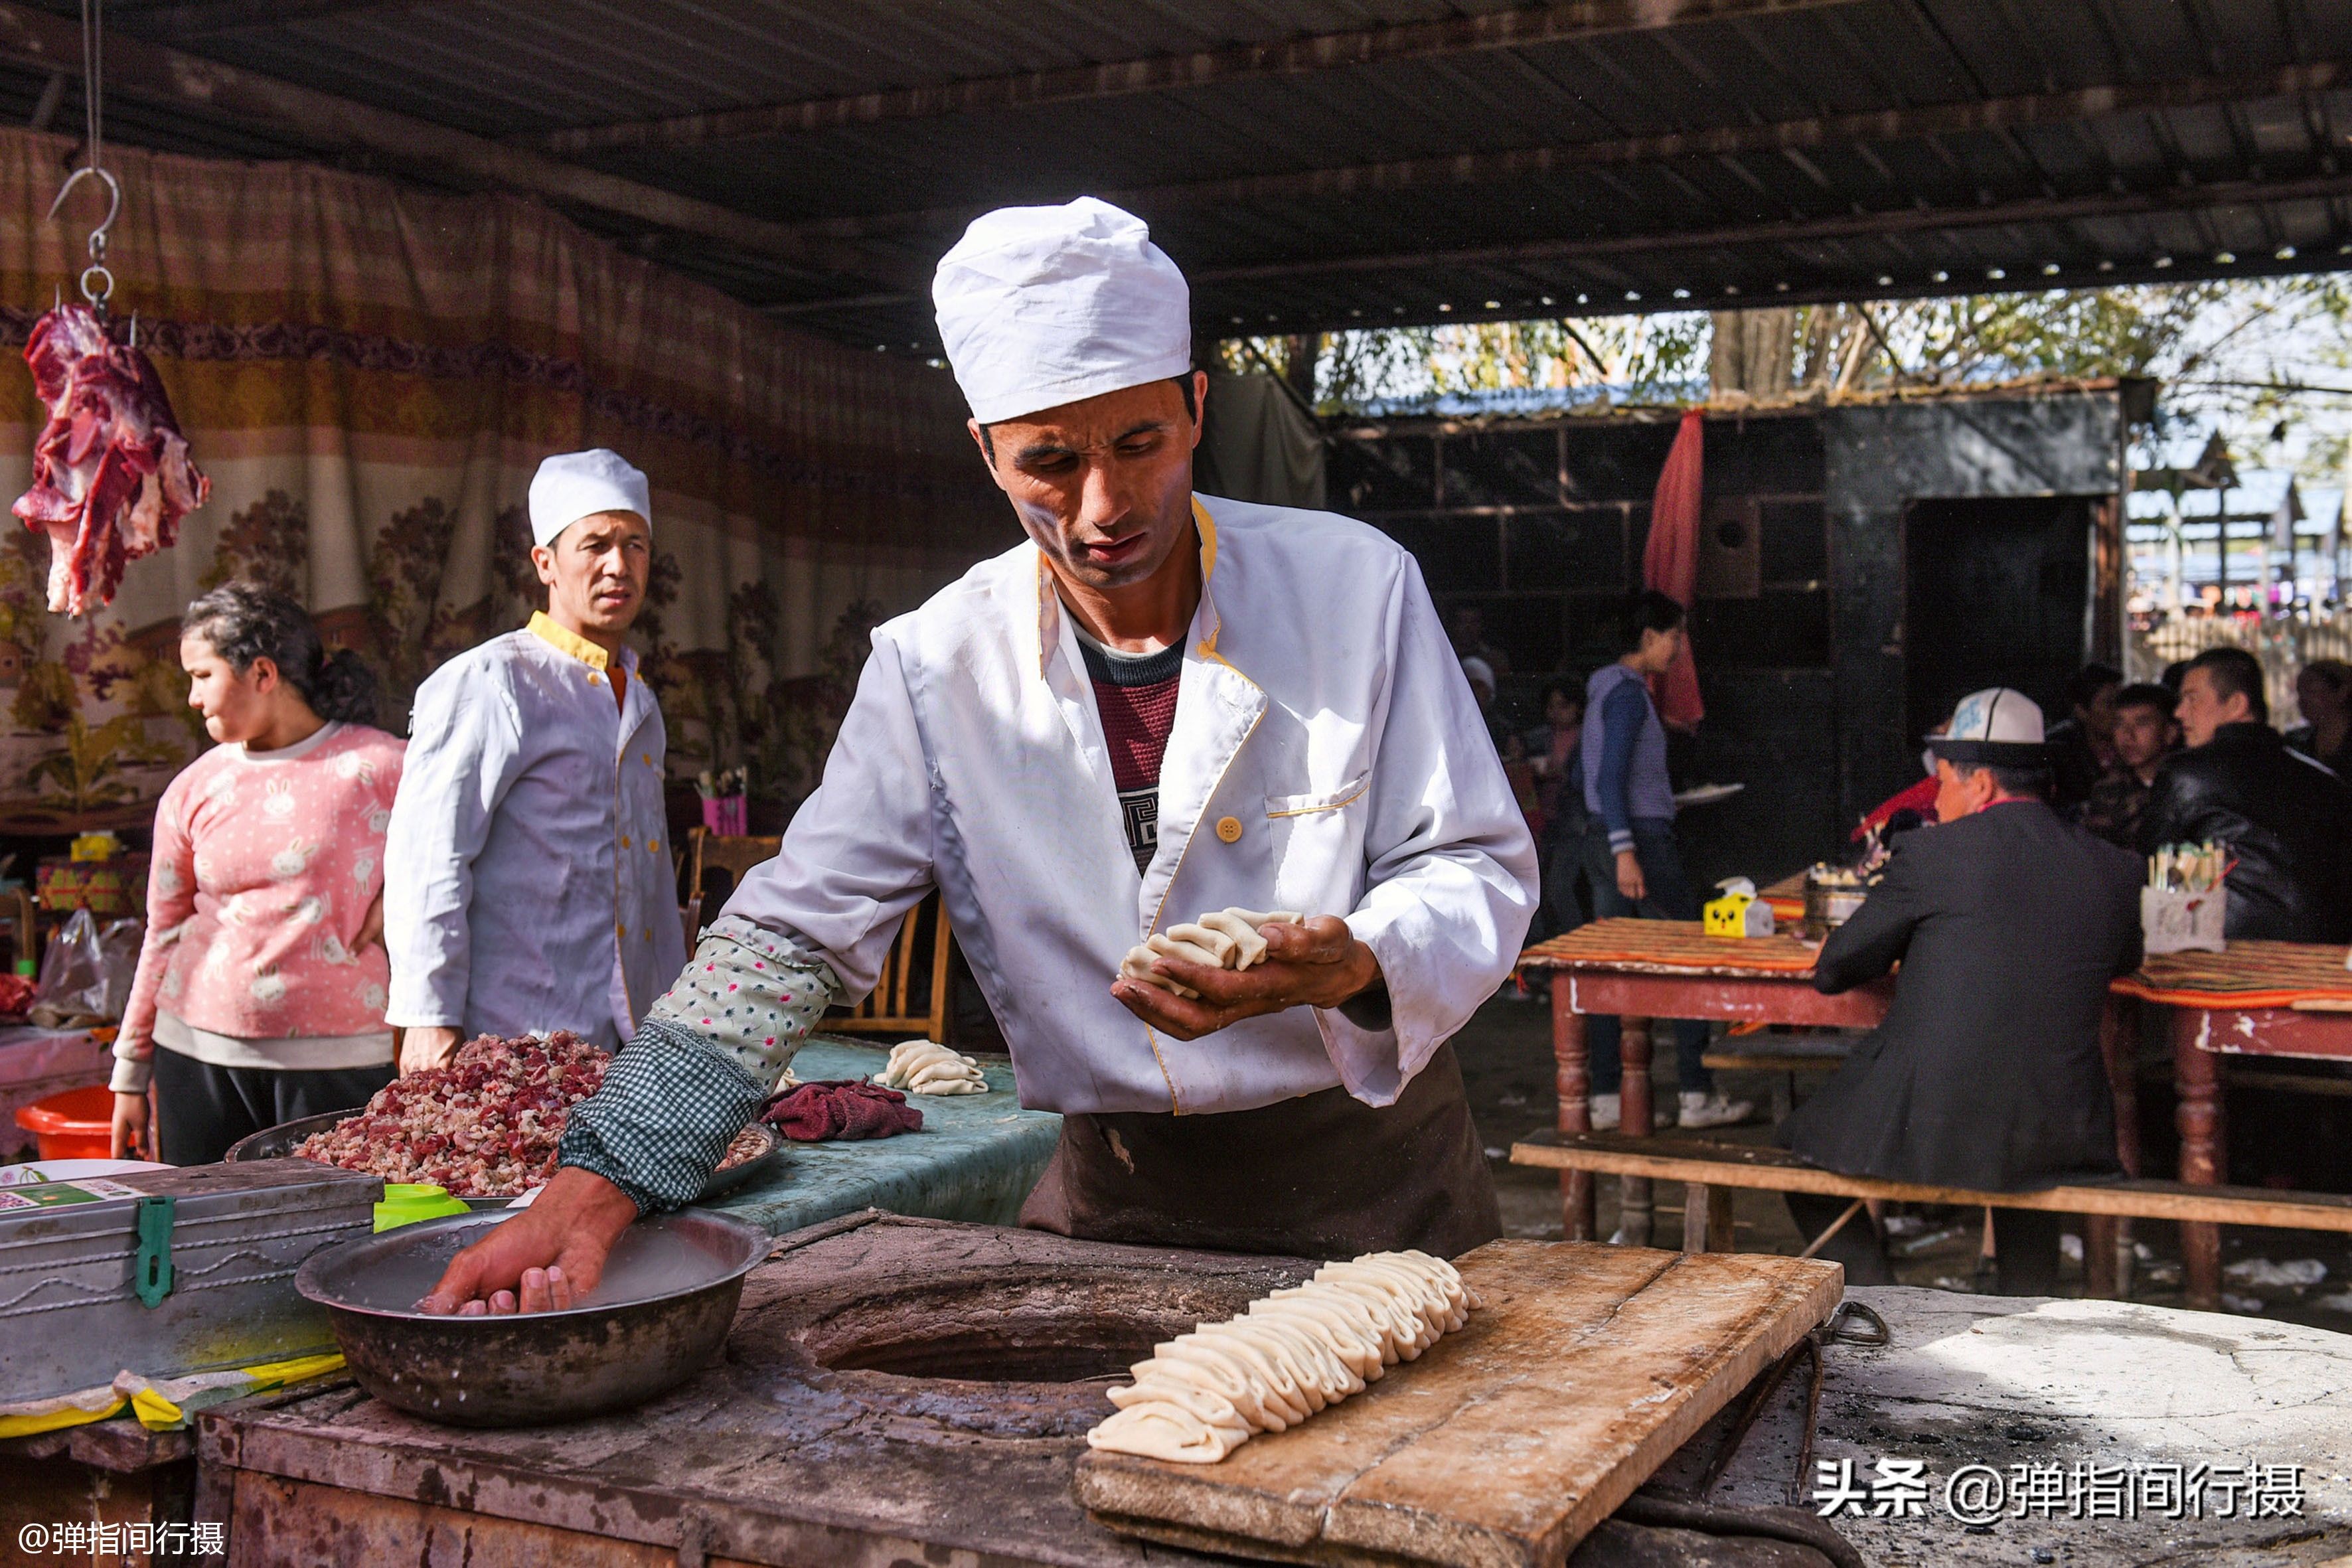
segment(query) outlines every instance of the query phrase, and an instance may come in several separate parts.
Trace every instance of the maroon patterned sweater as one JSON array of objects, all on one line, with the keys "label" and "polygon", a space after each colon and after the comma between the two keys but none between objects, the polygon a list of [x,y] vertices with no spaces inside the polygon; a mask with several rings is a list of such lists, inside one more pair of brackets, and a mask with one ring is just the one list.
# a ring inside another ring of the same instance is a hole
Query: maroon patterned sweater
[{"label": "maroon patterned sweater", "polygon": [[1150,655],[1129,656],[1108,652],[1081,637],[1078,644],[1092,684],[1110,759],[1129,844],[1139,872],[1148,867],[1158,847],[1158,787],[1164,752],[1174,721],[1182,668],[1181,643]]}]

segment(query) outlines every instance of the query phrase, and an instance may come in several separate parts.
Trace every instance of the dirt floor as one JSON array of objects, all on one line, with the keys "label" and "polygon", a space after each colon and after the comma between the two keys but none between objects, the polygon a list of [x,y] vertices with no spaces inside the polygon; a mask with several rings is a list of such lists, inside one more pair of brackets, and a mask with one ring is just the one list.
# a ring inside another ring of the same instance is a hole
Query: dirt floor
[{"label": "dirt floor", "polygon": [[[1558,1173],[1508,1163],[1510,1143],[1530,1131],[1557,1125],[1549,1006],[1540,997],[1522,999],[1507,992],[1490,1002],[1454,1039],[1476,1122],[1498,1187],[1506,1232],[1516,1237],[1555,1239],[1562,1233]],[[2234,1227],[2224,1233],[2224,1267],[2236,1266],[2226,1287],[2228,1310],[2352,1333],[2352,1237]],[[1989,1258],[1979,1267],[1984,1243],[1983,1211],[1921,1208],[1894,1215],[1889,1247],[1902,1285],[1965,1291],[1990,1289]],[[2167,1306],[2181,1306],[2177,1238],[2170,1224],[2142,1221],[2135,1226],[2136,1266],[2128,1300]],[[1802,1244],[1778,1194],[1745,1191],[1735,1194],[1735,1230],[1741,1249],[1795,1254]],[[1718,1085],[1732,1098],[1752,1100],[1760,1110],[1749,1122],[1706,1136],[1757,1144],[1769,1142],[1771,1074],[1725,1073]],[[1682,1224],[1680,1187],[1655,1184],[1654,1245],[1678,1247]],[[1670,1037],[1661,1030],[1652,1058],[1658,1102],[1671,1107],[1676,1092],[1675,1054]],[[1602,1177],[1598,1191],[1599,1229],[1605,1237],[1617,1226],[1617,1181]],[[2315,1262],[2325,1272],[2311,1284],[2249,1279],[2249,1265],[2287,1266],[2287,1276],[2307,1278]],[[2062,1282],[2069,1294],[2080,1294],[2083,1278],[2078,1237],[2069,1237]],[[1792,1092],[1800,1101],[1808,1091],[1807,1075],[1798,1075]]]}]

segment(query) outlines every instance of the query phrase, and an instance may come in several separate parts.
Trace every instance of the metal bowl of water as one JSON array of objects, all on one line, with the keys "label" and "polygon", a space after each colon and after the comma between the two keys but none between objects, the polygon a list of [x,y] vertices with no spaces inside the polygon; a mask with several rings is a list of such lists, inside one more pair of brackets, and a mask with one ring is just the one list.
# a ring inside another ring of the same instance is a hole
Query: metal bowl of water
[{"label": "metal bowl of water", "polygon": [[638,1222],[624,1232],[587,1302],[565,1310],[529,1314],[435,1316],[415,1310],[456,1254],[509,1216],[481,1213],[428,1221],[344,1244],[305,1260],[295,1279],[299,1294],[324,1308],[354,1377],[374,1397],[433,1422],[499,1428],[579,1419],[636,1406],[684,1382],[708,1365],[730,1331],[746,1275],[767,1256],[772,1239],[764,1230],[722,1213],[690,1210]]}]

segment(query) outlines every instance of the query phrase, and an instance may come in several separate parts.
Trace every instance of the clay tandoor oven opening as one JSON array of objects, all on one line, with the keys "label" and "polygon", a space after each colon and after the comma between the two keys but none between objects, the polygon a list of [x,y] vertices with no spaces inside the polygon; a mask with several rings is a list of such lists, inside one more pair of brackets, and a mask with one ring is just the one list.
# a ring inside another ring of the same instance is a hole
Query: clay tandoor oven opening
[{"label": "clay tandoor oven opening", "polygon": [[793,1335],[800,1350],[820,1367],[927,1378],[1052,1384],[1119,1380],[1158,1343],[1193,1329],[1200,1321],[1240,1313],[1259,1292],[1244,1280],[1202,1279],[1154,1270],[1016,1270],[936,1280],[840,1305],[806,1323]]}]

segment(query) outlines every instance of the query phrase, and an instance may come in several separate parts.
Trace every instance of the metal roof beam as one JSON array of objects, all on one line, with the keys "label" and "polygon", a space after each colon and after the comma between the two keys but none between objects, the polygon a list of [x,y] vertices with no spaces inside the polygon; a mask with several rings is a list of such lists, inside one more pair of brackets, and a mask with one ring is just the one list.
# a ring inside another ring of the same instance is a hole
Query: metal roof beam
[{"label": "metal roof beam", "polygon": [[1571,0],[1559,4],[1303,37],[1180,55],[1169,55],[534,134],[517,141],[562,157],[646,147],[674,148],[762,138],[887,121],[937,118],[991,109],[1025,108],[1204,86],[1235,79],[1288,76],[1408,59],[1573,41],[1710,21],[1859,4],[1863,0]]},{"label": "metal roof beam", "polygon": [[[908,286],[920,283],[906,268],[822,237],[813,237],[701,200],[577,166],[431,122],[267,77],[117,33],[106,41],[106,90],[196,111],[207,118],[245,126],[304,147],[373,153],[410,169],[540,196],[688,234],[809,272]],[[83,66],[79,22],[16,5],[0,5],[0,56],[79,77]]]},{"label": "metal roof beam", "polygon": [[[1692,250],[1796,245],[2168,213],[2188,213],[2296,201],[2328,201],[2352,195],[2352,173],[2292,180],[2208,184],[2059,199],[2037,198],[1995,205],[1895,209],[1687,230],[1664,230],[1431,251],[1382,253],[1192,269],[1187,275],[1197,292],[1216,285],[1333,275],[1369,276],[1421,268],[1511,268],[1547,263],[1602,263],[1608,258]],[[814,299],[761,307],[771,314],[812,318],[835,310],[870,310],[919,303],[924,296],[912,291],[833,300]]]},{"label": "metal roof beam", "polygon": [[2221,184],[2056,199],[2036,198],[1999,205],[1899,209],[1696,230],[1669,230],[1412,253],[1327,258],[1196,270],[1187,276],[1195,286],[1304,276],[1388,271],[1418,267],[1514,266],[1527,263],[1706,247],[1804,243],[2175,212],[2199,212],[2228,207],[2260,208],[2273,203],[2331,199],[2352,193],[2352,173],[2301,179]]},{"label": "metal roof beam", "polygon": [[[1432,157],[1103,192],[1099,195],[1150,216],[1243,204],[1361,196],[1418,189],[1492,184],[1591,169],[1699,157],[1723,159],[1769,153],[1800,156],[1808,149],[2076,122],[2098,118],[2352,89],[2352,62],[2328,61],[2266,72],[2117,86],[1723,127],[1714,130]],[[987,208],[982,205],[825,220],[796,226],[797,232],[839,239],[949,227]]]},{"label": "metal roof beam", "polygon": [[292,23],[415,10],[424,0],[163,0],[160,3],[114,6],[111,19],[142,32],[179,39],[275,27]]}]

